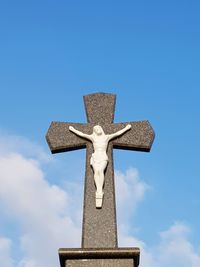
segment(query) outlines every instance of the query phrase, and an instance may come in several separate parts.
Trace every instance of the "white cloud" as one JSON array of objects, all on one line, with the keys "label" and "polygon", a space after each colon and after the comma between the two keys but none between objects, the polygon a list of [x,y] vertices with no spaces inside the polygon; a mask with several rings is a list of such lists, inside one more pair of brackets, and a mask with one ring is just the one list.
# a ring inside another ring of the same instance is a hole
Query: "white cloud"
[{"label": "white cloud", "polygon": [[125,173],[125,174],[119,171],[116,171],[115,178],[116,184],[117,206],[118,220],[119,226],[118,224],[119,247],[139,247],[141,251],[142,256],[140,262],[141,262],[140,267],[148,267],[155,266],[154,259],[152,253],[148,249],[145,243],[142,241],[129,234],[130,228],[133,233],[136,229],[130,221],[129,217],[134,214],[137,208],[139,203],[143,200],[147,191],[151,189],[151,186],[141,180],[138,170],[135,168],[129,168]]},{"label": "white cloud", "polygon": [[[145,196],[145,194],[151,187],[146,183],[140,179],[139,173],[137,169],[135,168],[130,168],[124,173],[120,172],[122,171],[117,171],[115,172],[116,194],[118,225],[119,233],[122,232],[128,234],[129,228],[128,224],[127,226],[127,221],[131,221],[129,219],[135,212],[137,208],[139,203],[142,201]],[[121,235],[119,235],[119,240],[121,243]],[[131,226],[132,230],[133,228],[132,224]]]},{"label": "white cloud", "polygon": [[140,267],[149,267],[153,266],[158,267],[189,267],[187,266],[194,267],[200,267],[200,252],[196,250],[191,242],[188,237],[189,232],[190,233],[191,229],[183,223],[179,222],[173,224],[169,229],[160,233],[160,240],[158,244],[154,247],[148,247],[144,242],[124,233],[121,234],[121,241],[120,246],[128,246],[135,247],[133,246],[139,247],[141,251],[140,258]]},{"label": "white cloud", "polygon": [[1,129],[0,131],[0,155],[3,155],[15,152],[19,154],[23,155],[29,158],[33,158],[37,159],[41,162],[48,162],[52,161],[53,157],[52,157],[51,153],[46,153],[44,149],[38,144],[35,142],[31,141],[27,138],[15,135],[9,135],[4,132],[3,133]]},{"label": "white cloud", "polygon": [[135,210],[138,204],[141,200],[143,200],[145,194],[148,189],[150,189],[150,186],[140,179],[138,171],[136,168],[131,168],[127,170],[125,174],[119,171],[116,171],[115,175],[116,187],[116,191],[118,208],[124,210],[123,207],[127,207],[127,204],[133,210]]},{"label": "white cloud", "polygon": [[7,238],[0,237],[0,262],[1,266],[6,267],[14,267],[12,258],[11,257],[11,245],[12,241]]},{"label": "white cloud", "polygon": [[163,267],[171,266],[180,267],[199,267],[200,265],[200,253],[197,251],[195,249],[191,242],[189,241],[188,234],[189,234],[191,230],[188,226],[183,223],[179,222],[176,222],[166,231],[161,232],[160,234],[161,240],[160,244],[157,249],[158,253],[158,262],[160,267],[162,263]]},{"label": "white cloud", "polygon": [[[3,212],[9,216],[12,214],[12,218],[16,224],[17,223],[21,230],[20,230],[18,238],[21,242],[16,246],[21,248],[20,249],[23,256],[22,260],[18,263],[20,267],[42,267],[46,265],[50,267],[58,266],[58,259],[57,250],[59,247],[76,246],[80,246],[80,228],[73,219],[69,211],[69,194],[56,185],[49,184],[45,178],[42,170],[41,170],[39,161],[30,158],[26,158],[22,155],[18,153],[11,153],[9,152],[4,155],[0,155],[0,198]],[[70,202],[74,202],[71,198]]]}]

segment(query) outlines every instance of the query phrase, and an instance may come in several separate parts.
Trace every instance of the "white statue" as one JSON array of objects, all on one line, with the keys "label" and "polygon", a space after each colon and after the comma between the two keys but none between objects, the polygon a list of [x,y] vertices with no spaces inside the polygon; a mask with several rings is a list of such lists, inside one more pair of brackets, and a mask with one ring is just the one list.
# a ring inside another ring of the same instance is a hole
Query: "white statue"
[{"label": "white statue", "polygon": [[104,176],[104,172],[106,167],[108,163],[108,157],[106,153],[107,151],[108,144],[110,140],[121,135],[127,131],[132,127],[129,123],[126,127],[121,130],[120,130],[115,133],[106,135],[103,130],[101,126],[97,125],[93,127],[93,133],[90,135],[81,132],[77,130],[73,127],[69,125],[69,130],[79,136],[87,139],[91,141],[93,145],[94,151],[94,152],[91,157],[90,161],[90,165],[92,166],[94,173],[94,179],[96,187],[96,205],[97,209],[102,207],[103,194]]}]

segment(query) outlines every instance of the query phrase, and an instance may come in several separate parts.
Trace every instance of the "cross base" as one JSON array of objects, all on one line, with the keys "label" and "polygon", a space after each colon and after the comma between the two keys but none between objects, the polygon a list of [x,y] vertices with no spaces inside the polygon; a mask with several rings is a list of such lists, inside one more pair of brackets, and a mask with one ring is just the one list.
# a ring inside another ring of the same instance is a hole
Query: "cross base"
[{"label": "cross base", "polygon": [[64,248],[60,248],[59,253],[60,263],[61,267],[138,267],[139,263],[140,252],[139,248],[97,248],[93,249],[85,248],[72,249]]}]

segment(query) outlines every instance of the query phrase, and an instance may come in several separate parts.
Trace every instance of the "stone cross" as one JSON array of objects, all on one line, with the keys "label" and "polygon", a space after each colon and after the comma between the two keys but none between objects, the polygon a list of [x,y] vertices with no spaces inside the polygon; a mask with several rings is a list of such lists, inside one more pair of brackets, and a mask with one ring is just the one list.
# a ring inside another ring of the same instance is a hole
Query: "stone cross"
[{"label": "stone cross", "polygon": [[[52,122],[46,136],[46,138],[52,153],[56,153],[74,150],[78,149],[87,148],[86,159],[85,187],[84,194],[84,206],[82,232],[82,249],[104,249],[100,253],[104,253],[105,248],[117,248],[117,230],[116,217],[115,194],[114,181],[113,158],[113,148],[149,152],[154,139],[154,132],[149,122],[147,121],[130,122],[122,123],[113,123],[114,118],[115,100],[116,99],[115,95],[103,93],[97,93],[84,96],[84,100],[88,123],[82,123]],[[109,142],[107,150],[108,159],[108,163],[105,172],[104,197],[102,209],[97,209],[95,205],[95,194],[94,173],[92,168],[90,165],[90,159],[93,152],[93,146],[91,142],[74,134],[69,130],[69,126],[72,126],[79,131],[87,134],[91,134],[95,125],[100,125],[106,134],[112,134],[126,127],[129,123],[131,125],[131,129],[122,135],[117,137]],[[60,258],[66,253],[62,250],[60,253]],[[65,266],[65,263],[61,263],[61,265]]]}]

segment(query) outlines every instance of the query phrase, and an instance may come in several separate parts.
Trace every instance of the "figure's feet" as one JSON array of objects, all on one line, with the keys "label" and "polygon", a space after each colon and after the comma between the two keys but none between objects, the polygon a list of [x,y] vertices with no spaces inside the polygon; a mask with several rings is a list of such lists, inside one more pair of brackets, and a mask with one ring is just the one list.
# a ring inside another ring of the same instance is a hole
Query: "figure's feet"
[{"label": "figure's feet", "polygon": [[96,208],[102,208],[103,198],[104,193],[103,192],[101,193],[96,193]]}]

